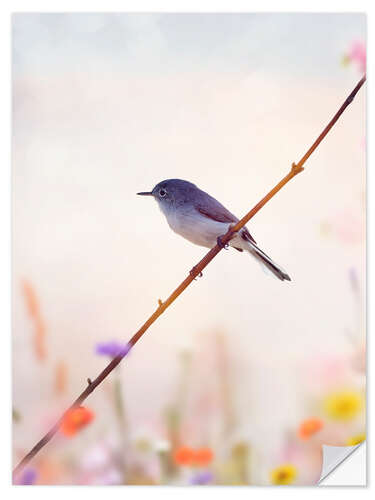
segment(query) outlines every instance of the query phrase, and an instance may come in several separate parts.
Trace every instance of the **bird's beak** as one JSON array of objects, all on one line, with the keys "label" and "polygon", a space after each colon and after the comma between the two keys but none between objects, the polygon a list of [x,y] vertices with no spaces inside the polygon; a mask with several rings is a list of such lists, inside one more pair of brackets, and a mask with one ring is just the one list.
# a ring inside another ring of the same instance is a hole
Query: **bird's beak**
[{"label": "bird's beak", "polygon": [[152,192],[141,192],[137,193],[137,195],[146,196],[152,196]]}]

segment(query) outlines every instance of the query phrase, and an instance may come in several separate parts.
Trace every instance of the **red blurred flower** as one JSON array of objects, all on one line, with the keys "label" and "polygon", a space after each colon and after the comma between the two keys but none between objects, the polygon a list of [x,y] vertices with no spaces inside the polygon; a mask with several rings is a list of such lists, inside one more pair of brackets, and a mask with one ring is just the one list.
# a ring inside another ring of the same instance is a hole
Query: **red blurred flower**
[{"label": "red blurred flower", "polygon": [[307,440],[313,435],[318,432],[323,428],[324,424],[322,420],[318,418],[314,417],[312,417],[301,422],[298,432],[299,437],[303,440]]},{"label": "red blurred flower", "polygon": [[72,409],[67,412],[63,419],[60,429],[65,436],[70,437],[74,435],[93,420],[94,414],[90,409],[83,407],[78,407]]}]

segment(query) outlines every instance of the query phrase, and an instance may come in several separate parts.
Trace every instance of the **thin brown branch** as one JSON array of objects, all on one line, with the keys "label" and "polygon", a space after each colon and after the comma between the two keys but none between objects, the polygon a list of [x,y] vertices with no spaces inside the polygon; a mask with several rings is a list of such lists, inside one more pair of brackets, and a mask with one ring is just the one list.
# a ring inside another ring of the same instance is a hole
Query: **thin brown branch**
[{"label": "thin brown branch", "polygon": [[[234,233],[240,230],[274,195],[295,176],[303,171],[303,165],[319,145],[354,98],[366,79],[366,76],[363,76],[338,111],[313,144],[297,164],[293,163],[290,172],[261,200],[235,225],[229,229],[227,233],[221,238],[223,245],[227,244],[234,235]],[[126,354],[120,354],[111,361],[95,379],[91,381],[85,389],[65,412],[57,422],[25,456],[15,468],[13,472],[14,476],[20,473],[22,470],[31,460],[52,438],[57,433],[64,418],[68,411],[82,404],[87,398],[103,381],[114,369],[122,360]],[[197,265],[193,267],[189,274],[164,302],[159,299],[159,306],[155,311],[132,337],[128,344],[132,348],[148,329],[192,282],[222,249],[216,244],[203,258]]]}]

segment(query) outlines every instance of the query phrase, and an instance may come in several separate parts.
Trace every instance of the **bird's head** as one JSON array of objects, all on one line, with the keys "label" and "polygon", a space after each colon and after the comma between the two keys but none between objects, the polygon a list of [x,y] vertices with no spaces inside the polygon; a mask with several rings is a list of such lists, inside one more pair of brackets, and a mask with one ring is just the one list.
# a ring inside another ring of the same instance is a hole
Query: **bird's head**
[{"label": "bird's head", "polygon": [[178,204],[183,202],[189,199],[189,194],[192,190],[197,189],[195,185],[187,181],[182,180],[178,179],[170,179],[159,182],[150,192],[140,192],[136,194],[143,196],[152,196],[159,204],[161,208],[166,208],[173,204]]}]

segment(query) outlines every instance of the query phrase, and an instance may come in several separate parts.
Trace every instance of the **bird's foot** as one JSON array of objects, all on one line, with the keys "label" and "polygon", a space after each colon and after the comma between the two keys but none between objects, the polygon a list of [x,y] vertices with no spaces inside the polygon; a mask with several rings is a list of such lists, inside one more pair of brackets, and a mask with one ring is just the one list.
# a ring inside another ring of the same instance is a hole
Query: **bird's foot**
[{"label": "bird's foot", "polygon": [[222,249],[228,249],[229,246],[228,243],[223,243],[222,238],[220,235],[218,238],[217,236],[217,245]]},{"label": "bird's foot", "polygon": [[204,273],[200,272],[197,274],[196,266],[194,266],[189,272],[190,275],[194,277],[194,280],[198,279],[196,278],[198,277],[202,277]]}]

